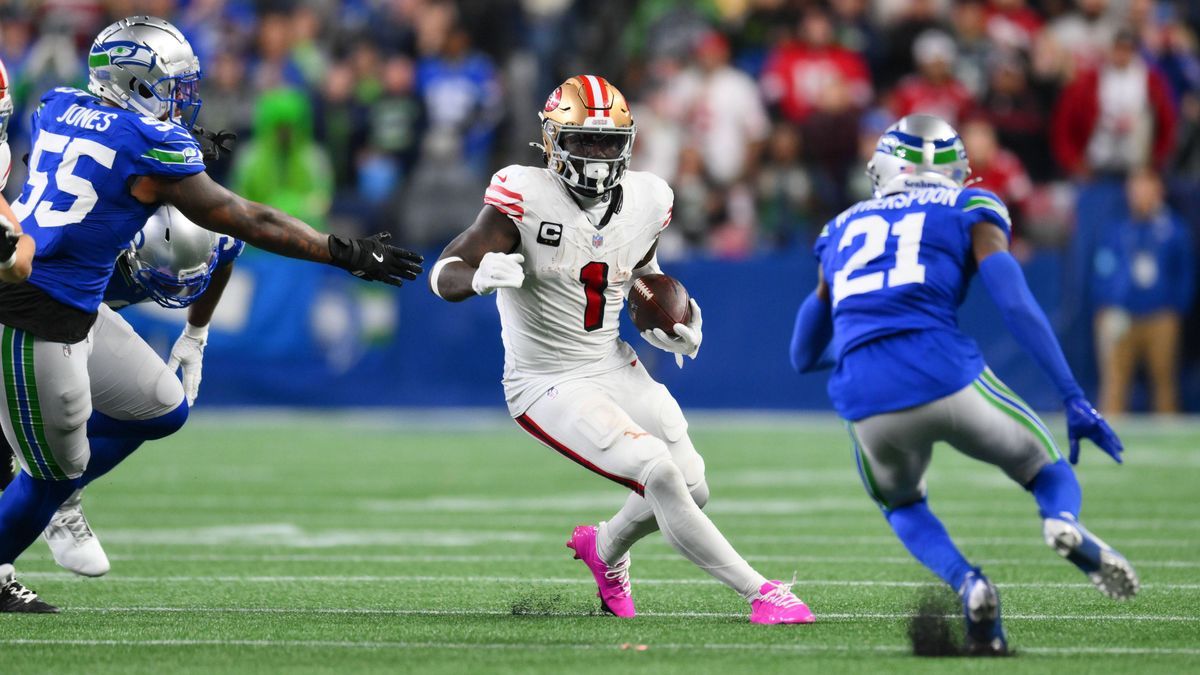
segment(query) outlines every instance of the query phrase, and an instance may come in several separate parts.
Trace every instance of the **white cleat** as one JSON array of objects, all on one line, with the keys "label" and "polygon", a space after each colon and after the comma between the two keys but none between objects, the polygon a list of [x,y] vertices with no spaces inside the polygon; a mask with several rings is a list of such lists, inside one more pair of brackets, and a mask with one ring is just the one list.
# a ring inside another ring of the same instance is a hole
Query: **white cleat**
[{"label": "white cleat", "polygon": [[104,576],[110,569],[110,563],[98,539],[90,527],[82,510],[80,493],[78,492],[60,507],[43,533],[55,560],[60,566],[78,575],[92,577]]},{"label": "white cleat", "polygon": [[1043,532],[1046,543],[1059,554],[1078,567],[1102,593],[1116,600],[1126,600],[1132,598],[1139,591],[1140,583],[1135,570],[1124,556],[1090,532],[1069,515],[1064,514],[1061,518],[1044,519]]}]

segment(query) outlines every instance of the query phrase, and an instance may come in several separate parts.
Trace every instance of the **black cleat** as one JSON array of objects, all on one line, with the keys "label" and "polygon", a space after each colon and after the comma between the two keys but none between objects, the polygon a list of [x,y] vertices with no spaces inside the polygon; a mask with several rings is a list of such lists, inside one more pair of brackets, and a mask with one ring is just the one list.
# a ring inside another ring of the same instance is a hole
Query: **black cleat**
[{"label": "black cleat", "polygon": [[15,579],[14,569],[11,564],[0,565],[0,613],[59,613],[59,608],[42,601],[35,592],[25,587]]}]

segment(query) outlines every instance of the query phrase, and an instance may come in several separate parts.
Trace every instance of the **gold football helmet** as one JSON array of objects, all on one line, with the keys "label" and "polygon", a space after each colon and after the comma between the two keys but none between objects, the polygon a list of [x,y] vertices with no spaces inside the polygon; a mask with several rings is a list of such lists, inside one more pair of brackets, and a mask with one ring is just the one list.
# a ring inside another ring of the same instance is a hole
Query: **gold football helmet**
[{"label": "gold football helmet", "polygon": [[565,81],[550,94],[539,117],[542,122],[542,144],[532,144],[542,150],[548,167],[571,189],[585,196],[596,197],[613,188],[621,181],[630,161],[635,133],[635,125],[624,95],[601,76],[577,75]]}]

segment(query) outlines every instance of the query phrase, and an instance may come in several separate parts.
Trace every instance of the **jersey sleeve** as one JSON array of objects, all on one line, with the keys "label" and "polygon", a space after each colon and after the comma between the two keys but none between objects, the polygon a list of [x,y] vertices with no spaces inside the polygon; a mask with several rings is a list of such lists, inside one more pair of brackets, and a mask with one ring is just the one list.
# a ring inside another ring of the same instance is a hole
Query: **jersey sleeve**
[{"label": "jersey sleeve", "polygon": [[664,230],[670,225],[673,214],[673,208],[674,194],[672,189],[664,179],[652,174],[647,174],[651,182],[651,191],[656,234]]},{"label": "jersey sleeve", "polygon": [[176,124],[147,117],[130,118],[134,133],[129,135],[131,145],[128,149],[132,155],[134,174],[178,178],[182,178],[200,173],[205,170],[201,149],[196,139],[184,128]]},{"label": "jersey sleeve", "polygon": [[518,165],[511,165],[497,171],[492,177],[483,199],[484,203],[492,206],[519,224],[523,218],[525,210],[522,192],[526,190],[527,182],[526,167]]},{"label": "jersey sleeve", "polygon": [[233,263],[242,253],[245,247],[245,242],[239,239],[227,236],[221,236],[218,240],[218,257],[216,265],[216,269],[221,269]]},{"label": "jersey sleeve", "polygon": [[819,234],[813,246],[813,252],[814,256],[818,262],[822,261],[824,253],[829,243],[830,239],[831,223],[826,223]]},{"label": "jersey sleeve", "polygon": [[977,188],[969,188],[962,191],[958,199],[958,205],[965,217],[964,227],[968,229],[976,223],[982,221],[991,222],[1001,229],[1010,241],[1012,237],[1012,225],[1009,213],[1002,200],[992,192]]}]

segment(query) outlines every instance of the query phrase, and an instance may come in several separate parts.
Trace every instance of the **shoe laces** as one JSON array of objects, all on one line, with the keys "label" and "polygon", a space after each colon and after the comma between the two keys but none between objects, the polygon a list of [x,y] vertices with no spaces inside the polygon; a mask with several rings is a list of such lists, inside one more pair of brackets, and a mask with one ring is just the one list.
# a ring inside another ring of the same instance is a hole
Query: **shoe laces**
[{"label": "shoe laces", "polygon": [[59,516],[56,523],[60,527],[66,530],[75,541],[83,541],[94,537],[94,534],[81,509],[73,509]]},{"label": "shoe laces", "polygon": [[604,574],[606,580],[618,582],[623,592],[627,595],[631,593],[631,584],[629,570],[631,559],[627,553],[614,565],[608,566]]},{"label": "shoe laces", "polygon": [[804,604],[796,595],[791,592],[791,588],[796,582],[796,574],[794,573],[791,582],[785,584],[781,582],[777,583],[773,589],[766,594],[761,596],[761,600],[776,607],[785,608],[789,608]]},{"label": "shoe laces", "polygon": [[25,587],[13,578],[1,588],[6,591],[12,597],[21,602],[27,604],[37,600],[38,596],[35,592]]}]

